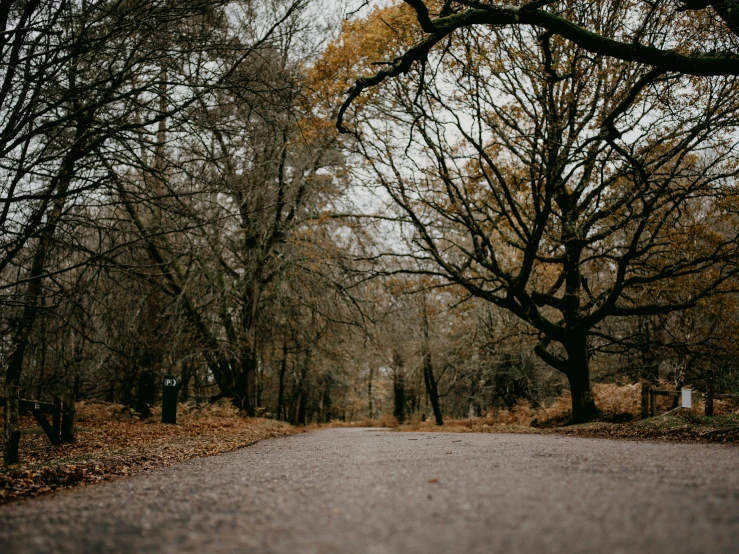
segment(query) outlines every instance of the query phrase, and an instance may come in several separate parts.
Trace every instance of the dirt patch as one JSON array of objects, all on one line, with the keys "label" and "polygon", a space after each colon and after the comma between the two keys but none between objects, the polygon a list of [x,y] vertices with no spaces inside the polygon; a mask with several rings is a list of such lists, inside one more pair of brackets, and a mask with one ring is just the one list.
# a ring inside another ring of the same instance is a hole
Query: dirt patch
[{"label": "dirt patch", "polygon": [[159,412],[147,420],[139,420],[135,413],[119,405],[78,403],[76,418],[76,444],[52,446],[32,417],[22,417],[21,426],[20,463],[8,468],[0,465],[0,504],[84,483],[95,482],[118,475],[132,475],[144,470],[168,466],[185,460],[224,453],[248,446],[260,440],[299,433],[301,429],[269,419],[243,417],[229,404],[214,405],[199,409],[184,405],[178,408],[178,425],[161,425]]}]

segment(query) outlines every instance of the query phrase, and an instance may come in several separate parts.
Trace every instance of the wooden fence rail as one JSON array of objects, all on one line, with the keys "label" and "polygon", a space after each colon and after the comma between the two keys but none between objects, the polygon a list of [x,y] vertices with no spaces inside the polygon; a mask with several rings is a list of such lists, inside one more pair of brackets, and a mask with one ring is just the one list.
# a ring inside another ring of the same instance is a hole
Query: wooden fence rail
[{"label": "wooden fence rail", "polygon": [[[18,422],[14,417],[14,413],[29,412],[33,415],[53,445],[74,442],[74,424],[75,408],[73,399],[70,395],[63,398],[55,397],[53,403],[49,403],[23,399],[18,398],[18,387],[8,386],[6,392],[6,396],[0,396],[0,406],[6,406],[10,403],[16,405],[17,409],[5,409],[5,459],[6,463],[15,463],[18,458],[18,451],[19,431]],[[47,418],[47,414],[51,416],[51,424]]]},{"label": "wooden fence rail", "polygon": [[[653,388],[648,384],[642,384],[641,407],[641,414],[642,418],[653,417],[657,416],[657,396],[678,397],[682,396],[682,390],[662,390]],[[739,399],[739,395],[729,394],[717,394],[713,392],[712,388],[710,384],[706,393],[692,392],[693,399],[706,398],[705,411],[705,415],[709,416],[713,416],[713,399]]]}]

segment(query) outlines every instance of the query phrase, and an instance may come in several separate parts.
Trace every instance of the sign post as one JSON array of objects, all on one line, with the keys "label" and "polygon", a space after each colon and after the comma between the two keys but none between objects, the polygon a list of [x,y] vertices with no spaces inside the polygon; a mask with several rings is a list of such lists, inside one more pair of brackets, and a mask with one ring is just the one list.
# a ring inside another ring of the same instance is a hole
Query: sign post
[{"label": "sign post", "polygon": [[682,398],[681,407],[686,408],[692,408],[692,390],[689,388],[683,388],[681,392]]},{"label": "sign post", "polygon": [[162,409],[162,423],[176,424],[176,419],[178,384],[175,377],[170,375],[166,375],[163,380]]}]

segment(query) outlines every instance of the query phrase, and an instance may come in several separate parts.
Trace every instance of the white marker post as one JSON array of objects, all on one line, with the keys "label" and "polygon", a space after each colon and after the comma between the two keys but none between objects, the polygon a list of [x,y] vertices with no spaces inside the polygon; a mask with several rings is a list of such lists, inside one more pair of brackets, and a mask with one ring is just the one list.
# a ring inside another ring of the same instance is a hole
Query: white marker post
[{"label": "white marker post", "polygon": [[683,388],[681,392],[682,392],[682,399],[681,406],[684,408],[692,408],[692,390],[689,388]]}]

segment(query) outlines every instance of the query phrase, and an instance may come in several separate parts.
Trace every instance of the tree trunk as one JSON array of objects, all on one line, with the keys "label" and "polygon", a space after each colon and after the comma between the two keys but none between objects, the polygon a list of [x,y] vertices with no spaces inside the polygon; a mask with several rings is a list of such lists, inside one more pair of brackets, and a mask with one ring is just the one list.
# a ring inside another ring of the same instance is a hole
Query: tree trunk
[{"label": "tree trunk", "polygon": [[60,438],[62,443],[75,443],[75,414],[76,410],[75,401],[76,397],[72,394],[65,394],[63,398],[63,411],[61,421],[61,434]]},{"label": "tree trunk", "polygon": [[246,346],[242,346],[241,353],[241,373],[236,375],[236,381],[234,389],[234,397],[233,401],[236,406],[246,412],[248,416],[252,417],[256,415],[256,408],[254,402],[256,366],[257,362],[257,355],[254,350]]},{"label": "tree trunk", "polygon": [[235,377],[235,381],[229,395],[232,399],[232,402],[237,408],[246,412],[248,416],[253,417],[256,411],[251,400],[252,384],[254,372],[253,364],[254,360],[250,352],[242,351],[241,371],[236,373]]},{"label": "tree trunk", "polygon": [[296,385],[293,402],[291,404],[291,414],[294,413],[294,417],[291,418],[291,423],[297,425],[306,425],[306,414],[308,398],[308,393],[306,389],[307,381],[307,375],[310,369],[312,357],[312,351],[309,347],[306,351],[302,364],[302,368],[299,380]]},{"label": "tree trunk", "polygon": [[590,385],[589,374],[580,372],[578,373],[571,373],[567,375],[572,396],[572,423],[583,423],[591,421],[597,415],[597,410]]},{"label": "tree trunk", "polygon": [[392,369],[394,400],[394,405],[393,414],[400,424],[405,420],[405,387],[404,362],[399,352],[395,351],[393,355]]},{"label": "tree trunk", "polygon": [[14,385],[6,385],[6,404],[4,410],[4,415],[5,419],[4,424],[5,445],[4,450],[4,461],[7,466],[17,463],[18,459],[19,441],[20,437],[19,422],[19,388]]},{"label": "tree trunk", "polygon": [[148,369],[143,371],[139,376],[136,405],[135,409],[143,418],[147,418],[151,417],[151,407],[154,405],[156,392],[155,383],[155,375]]},{"label": "tree trunk", "polygon": [[262,372],[261,365],[258,360],[255,373],[255,396],[254,409],[256,410],[262,407],[263,378],[263,374]]},{"label": "tree trunk", "polygon": [[[296,389],[292,392],[289,405],[286,409],[286,416],[285,420],[292,425],[296,425],[297,420],[298,402],[300,395],[300,390]],[[298,383],[296,386],[300,386]]]},{"label": "tree trunk", "polygon": [[283,419],[284,388],[284,381],[286,373],[287,363],[287,344],[283,342],[283,354],[281,363],[279,376],[278,395],[277,403],[276,418],[279,420]]},{"label": "tree trunk", "polygon": [[36,390],[36,399],[42,399],[44,383],[47,358],[47,337],[46,322],[47,318],[42,314],[46,306],[45,298],[42,294],[40,301],[41,316],[39,328],[39,348],[40,352],[39,371],[39,375]]},{"label": "tree trunk", "polygon": [[569,382],[572,399],[572,423],[584,423],[590,421],[598,414],[591,387],[587,354],[587,340],[583,337],[567,346],[568,359],[565,373]]},{"label": "tree trunk", "polygon": [[435,419],[436,425],[441,426],[443,425],[443,418],[441,410],[437,385],[437,382],[434,377],[430,359],[430,354],[424,354],[424,380],[427,394],[431,404]]},{"label": "tree trunk", "polygon": [[307,420],[306,419],[307,395],[305,391],[301,390],[298,401],[297,415],[296,420],[297,425],[306,425]]},{"label": "tree trunk", "polygon": [[333,410],[333,400],[331,396],[332,388],[332,384],[331,380],[327,379],[325,383],[324,390],[322,395],[321,406],[322,411],[320,421],[327,423],[331,422],[331,418]]},{"label": "tree trunk", "polygon": [[180,377],[179,398],[179,402],[187,402],[189,399],[189,387],[190,381],[192,376],[193,368],[189,361],[186,360],[182,363],[182,367]]},{"label": "tree trunk", "polygon": [[705,416],[713,417],[714,413],[714,372],[712,369],[707,371],[706,384],[705,411]]},{"label": "tree trunk", "polygon": [[368,394],[369,412],[368,416],[371,420],[374,416],[373,409],[372,382],[373,382],[373,369],[371,366],[369,370],[368,389]]},{"label": "tree trunk", "polygon": [[430,401],[435,418],[436,425],[443,426],[443,419],[440,405],[437,382],[433,374],[433,368],[430,349],[429,338],[429,325],[426,306],[426,299],[424,295],[423,302],[423,311],[422,315],[423,335],[422,353],[423,373],[424,381],[427,394]]},{"label": "tree trunk", "polygon": [[403,423],[405,419],[405,389],[404,378],[401,372],[397,371],[393,378],[394,401],[394,410],[393,414],[399,423]]}]

